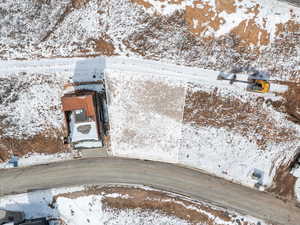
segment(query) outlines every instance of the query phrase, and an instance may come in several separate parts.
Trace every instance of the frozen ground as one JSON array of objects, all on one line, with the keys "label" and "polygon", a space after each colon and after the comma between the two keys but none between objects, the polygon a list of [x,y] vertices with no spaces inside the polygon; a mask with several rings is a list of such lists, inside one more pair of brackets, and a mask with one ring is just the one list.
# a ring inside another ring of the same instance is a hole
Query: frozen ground
[{"label": "frozen ground", "polygon": [[169,79],[167,80],[158,78],[155,72],[140,76],[135,72],[126,72],[106,71],[106,81],[108,85],[109,92],[109,111],[111,131],[111,146],[114,155],[119,156],[156,160],[171,162],[177,162],[181,136],[181,123],[183,116],[183,109],[185,93],[185,87],[180,82]]},{"label": "frozen ground", "polygon": [[78,156],[79,153],[75,152],[71,152],[69,153],[59,153],[47,155],[46,154],[30,153],[20,158],[15,159],[17,160],[12,160],[2,163],[0,163],[0,169],[3,168],[13,168],[14,166],[14,161],[17,161],[18,165],[18,167],[23,167],[41,164],[55,162],[65,160],[72,159],[75,157],[73,156]]},{"label": "frozen ground", "polygon": [[[200,90],[212,94],[217,87],[219,96],[226,99],[237,99],[241,102],[249,102],[254,105],[258,96],[275,100],[281,99],[274,93],[282,93],[288,88],[280,85],[271,85],[271,93],[266,95],[246,92],[244,83],[231,85],[227,82],[216,80],[217,72],[206,70],[200,70],[154,63],[147,61],[148,67],[142,66],[142,62],[134,64],[123,63],[113,69],[108,69],[105,73],[109,98],[109,111],[111,127],[111,138],[113,154],[127,157],[142,158],[179,163],[201,169],[233,181],[253,187],[257,185],[263,189],[270,186],[278,166],[285,163],[293,157],[300,143],[299,138],[300,127],[285,119],[285,116],[262,104],[263,110],[267,111],[270,123],[275,120],[279,127],[275,129],[291,128],[295,130],[295,139],[278,142],[267,140],[267,148],[263,148],[253,141],[250,135],[254,135],[256,139],[264,138],[254,131],[246,136],[240,134],[232,128],[225,127],[217,127],[213,125],[197,125],[195,121],[185,122],[184,114],[188,107],[186,99],[188,89],[195,84],[201,84],[200,87],[190,90],[193,94]],[[262,177],[256,178],[251,175],[257,171]],[[227,115],[229,120],[236,113],[233,108],[231,115]],[[212,105],[210,110],[217,110],[218,105]],[[192,108],[192,113],[197,113],[198,108]],[[206,118],[217,121],[224,118]],[[269,129],[264,132],[273,132],[269,127],[260,129]],[[207,106],[199,105],[200,109]]]},{"label": "frozen ground", "polygon": [[159,60],[163,60],[179,64],[222,70],[230,69],[232,65],[244,66],[249,65],[273,72],[276,77],[296,79],[299,74],[299,39],[296,34],[299,30],[299,21],[300,9],[276,0],[268,1],[248,0],[240,1],[236,0],[224,1],[220,0],[208,1],[194,1],[190,0],[180,1],[134,0],[90,0],[78,1],[66,0],[36,1],[26,0],[17,2],[10,0],[0,3],[0,21],[2,25],[0,29],[0,56],[4,59],[26,59],[61,56],[62,57],[100,55],[122,55],[137,56]]},{"label": "frozen ground", "polygon": [[[16,80],[20,82],[31,78],[32,82],[28,86],[30,91],[14,92],[18,100],[27,104],[17,104],[13,101],[2,105],[0,112],[6,116],[11,125],[5,128],[1,135],[20,138],[25,138],[29,135],[34,135],[49,128],[61,127],[63,120],[61,112],[59,99],[62,94],[64,81],[99,81],[105,75],[108,94],[110,122],[111,128],[110,132],[112,151],[114,155],[179,163],[201,169],[233,181],[250,186],[258,185],[262,189],[270,186],[279,166],[284,165],[292,159],[299,144],[299,126],[287,120],[286,115],[263,103],[259,103],[262,107],[250,109],[257,104],[258,98],[269,99],[273,101],[284,101],[283,94],[289,89],[286,85],[272,84],[270,93],[266,94],[250,93],[245,91],[246,85],[242,83],[229,84],[229,82],[217,80],[218,71],[172,65],[153,61],[122,57],[100,57],[92,59],[49,59],[29,61],[18,61],[0,62],[9,66],[0,68],[0,78],[10,82]],[[240,105],[249,104],[250,111],[244,115],[250,117],[237,127],[226,125],[226,120],[237,120],[233,107],[230,114],[224,116],[218,112],[228,106],[217,103],[203,107],[203,105],[190,106],[187,96],[200,92],[206,93],[208,97],[199,98],[213,101],[212,93],[216,92],[218,99],[227,102],[236,102]],[[214,112],[212,117],[206,115],[205,111],[198,114],[206,121],[223,121],[225,125],[219,126],[207,123],[199,124],[195,121],[184,118],[186,113],[190,108],[195,115],[203,109],[209,112]],[[263,118],[267,125],[261,123],[259,130],[245,129]],[[30,106],[32,123],[28,125],[30,129],[26,129],[28,120],[22,119],[27,117],[28,106]],[[247,76],[242,74],[237,77],[242,80],[246,80]],[[252,177],[253,173],[260,173],[260,178]],[[41,93],[45,93],[46,103],[43,97],[40,102]],[[44,91],[42,86],[49,87],[49,91]],[[55,100],[55,108],[51,99]],[[280,131],[288,132],[283,135]],[[262,140],[264,145],[259,145]]]},{"label": "frozen ground", "polygon": [[[100,57],[90,59],[77,58],[69,59],[48,59],[28,61],[0,61],[0,77],[2,85],[0,92],[2,96],[0,108],[0,116],[7,116],[3,123],[10,125],[4,129],[2,136],[9,136],[23,138],[47,130],[47,128],[61,128],[63,121],[63,116],[60,111],[60,98],[63,92],[63,87],[66,82],[95,81],[103,80],[103,75],[104,71],[128,71],[122,77],[129,79],[133,77],[145,76],[149,81],[159,76],[170,77],[166,82],[172,82],[172,80],[179,85],[181,81],[188,82],[202,82],[204,90],[210,90],[216,85],[221,88],[222,94],[225,96],[233,94],[238,97],[240,92],[247,86],[243,84],[235,84],[231,86],[226,82],[216,81],[218,72],[216,71],[185,67],[151,61],[122,57],[112,57],[108,58]],[[280,93],[286,90],[287,86],[272,84],[271,91]],[[255,94],[258,96],[265,96],[276,99],[275,94],[265,95]],[[243,98],[245,102],[250,94],[245,93]],[[241,74],[240,79],[245,80],[246,76]],[[134,75],[128,75],[129,72]],[[143,79],[142,77],[136,79]]]},{"label": "frozen ground", "polygon": [[[257,225],[255,224],[267,225],[267,224],[252,217],[238,214],[234,212],[225,210],[202,202],[194,202],[190,199],[181,196],[166,192],[161,192],[151,188],[141,186],[129,187],[85,187],[81,187],[53,189],[40,191],[36,191],[23,194],[1,197],[0,200],[0,208],[8,210],[24,211],[26,219],[41,217],[46,217],[49,219],[61,221],[67,225],[80,225],[87,224],[112,225],[116,224],[123,225],[188,225],[192,224],[203,225],[221,225],[225,224],[230,225]],[[190,216],[180,216],[175,214],[180,210],[190,214]],[[119,206],[118,202],[122,202],[123,206]]]}]

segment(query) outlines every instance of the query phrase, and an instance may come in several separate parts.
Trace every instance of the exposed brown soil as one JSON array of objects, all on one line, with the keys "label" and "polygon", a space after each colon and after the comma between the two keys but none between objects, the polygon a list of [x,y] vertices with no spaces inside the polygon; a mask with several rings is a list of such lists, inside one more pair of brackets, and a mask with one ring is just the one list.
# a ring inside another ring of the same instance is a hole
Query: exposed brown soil
[{"label": "exposed brown soil", "polygon": [[288,88],[287,92],[282,93],[278,93],[278,95],[283,97],[283,100],[274,101],[268,100],[272,107],[279,112],[286,114],[286,119],[298,125],[300,125],[300,83],[294,82],[293,82],[274,81],[274,83],[277,83],[282,85],[286,85]]},{"label": "exposed brown soil", "polygon": [[[199,35],[205,33],[205,31],[209,29],[209,28],[213,28],[214,30],[218,30],[222,21],[216,14],[212,9],[212,8],[208,3],[204,3],[199,1],[195,1],[193,6],[187,6],[185,12],[185,19],[189,27],[189,28],[194,34]],[[203,5],[203,8],[197,8],[198,5]],[[196,25],[194,21],[198,21]],[[214,18],[214,20],[211,19]]]},{"label": "exposed brown soil", "polygon": [[289,83],[289,87],[288,89],[284,94],[284,96],[286,100],[284,104],[284,109],[288,116],[287,118],[291,121],[295,123],[300,125],[300,83]]},{"label": "exposed brown soil", "polygon": [[280,36],[284,33],[289,32],[299,32],[300,30],[300,24],[296,23],[294,22],[296,21],[290,20],[284,24],[281,23],[276,25],[277,29],[276,31],[276,35]]},{"label": "exposed brown soil", "polygon": [[152,4],[146,1],[142,0],[129,0],[132,2],[142,6],[146,8],[149,8],[153,6]]},{"label": "exposed brown soil", "polygon": [[[64,197],[73,199],[81,196],[102,194],[104,198],[102,202],[105,208],[120,210],[121,209],[138,209],[146,211],[158,211],[161,213],[177,217],[187,221],[193,224],[204,223],[208,225],[220,225],[225,224],[230,221],[242,225],[246,225],[251,224],[244,220],[236,219],[237,215],[230,213],[225,210],[213,208],[203,203],[195,202],[183,198],[178,196],[173,196],[167,193],[153,190],[145,190],[140,188],[120,187],[93,187],[83,191],[76,192],[74,193],[60,194],[54,197],[52,205],[54,205],[56,201],[59,197]],[[108,196],[114,193],[117,193],[128,197],[125,198],[114,198]],[[214,222],[217,218],[224,222]],[[208,215],[212,215],[214,217],[209,217]]]},{"label": "exposed brown soil", "polygon": [[285,200],[293,200],[295,196],[294,189],[295,183],[297,179],[297,178],[293,176],[290,172],[290,169],[288,165],[282,165],[276,170],[276,174],[273,180],[273,183],[271,187],[267,189],[267,191],[272,192],[277,195],[281,198]]},{"label": "exposed brown soil", "polygon": [[4,162],[8,160],[12,155],[20,157],[32,153],[53,154],[61,152],[65,152],[69,151],[68,147],[64,145],[61,136],[64,136],[59,131],[56,138],[53,134],[47,134],[46,132],[34,136],[28,139],[20,139],[20,140],[13,138],[4,138],[0,139],[0,162]]},{"label": "exposed brown soil", "polygon": [[72,5],[75,9],[79,9],[84,7],[90,0],[72,0]]},{"label": "exposed brown soil", "polygon": [[97,52],[97,54],[109,56],[116,55],[115,52],[115,48],[110,37],[108,35],[104,35],[98,39],[97,40],[93,39],[88,40],[88,42],[93,43],[94,47],[93,51]]},{"label": "exposed brown soil", "polygon": [[212,93],[201,91],[194,91],[192,88],[187,91],[186,104],[184,112],[184,123],[192,123],[200,127],[210,126],[219,128],[223,127],[239,133],[250,140],[254,142],[263,149],[266,147],[269,141],[280,143],[299,139],[294,129],[279,127],[268,115],[268,113],[261,109],[260,105],[267,100],[263,98],[255,99],[251,100],[257,103],[251,105],[251,102],[243,102],[237,98],[231,97],[226,98],[219,96],[217,87]]},{"label": "exposed brown soil", "polygon": [[[236,12],[235,0],[226,1],[222,0],[218,0],[216,3],[216,11],[213,10],[211,6],[207,3],[200,2],[194,2],[194,7],[187,6],[185,10],[185,18],[192,32],[198,35],[204,35],[206,30],[213,28],[214,30],[218,30],[221,24],[225,23],[226,19],[219,16],[219,12],[220,13],[224,11],[230,14]],[[255,45],[266,45],[270,43],[269,34],[266,30],[259,28],[255,21],[255,17],[252,19],[243,21],[229,32],[236,36],[240,40],[239,45],[240,43],[239,49],[241,47]],[[258,8],[259,4],[257,6],[249,9],[247,13],[255,13],[256,16],[259,13]],[[198,9],[197,5],[202,5],[202,7]],[[195,27],[194,21],[198,21]]]},{"label": "exposed brown soil", "polygon": [[[191,32],[199,36],[203,37],[208,29],[218,30],[222,24],[227,20],[219,15],[220,13],[225,12],[229,14],[236,12],[237,7],[235,3],[238,0],[215,0],[216,7],[215,11],[209,3],[198,0],[193,1],[193,6],[187,6],[184,10],[185,20]],[[252,45],[258,46],[263,45],[268,45],[270,42],[270,35],[267,30],[260,27],[256,24],[255,19],[259,12],[260,5],[256,4],[253,8],[248,8],[247,12],[248,14],[253,13],[253,18],[248,19],[244,20],[230,31],[230,35],[234,35],[240,40],[240,44],[239,48],[244,47],[248,47]],[[300,28],[300,24],[299,24],[292,20],[291,20],[286,23],[277,25],[277,30],[276,35],[282,34],[286,32],[298,32]],[[147,0],[130,0],[133,2],[146,8],[153,7]],[[168,1],[168,4],[181,4],[183,0],[176,1]],[[267,22],[265,19],[265,24]]]},{"label": "exposed brown soil", "polygon": [[235,0],[216,0],[216,8],[219,13],[224,11],[230,14],[231,13],[232,13],[236,12],[236,9]]},{"label": "exposed brown soil", "polygon": [[243,46],[256,45],[254,46],[263,45],[268,45],[270,41],[269,33],[265,30],[258,27],[254,19],[250,19],[252,20],[245,20],[241,22],[238,26],[234,28],[231,32],[237,36],[238,36],[241,41],[240,43]]},{"label": "exposed brown soil", "polygon": [[[294,191],[295,192],[294,188],[297,178],[290,173],[291,169],[294,165],[296,160],[298,159],[300,155],[299,151],[297,151],[293,159],[291,159],[288,163],[280,165],[276,171],[276,174],[273,180],[273,185],[267,190],[274,193],[281,198],[285,200],[289,200],[294,199],[295,195]],[[283,95],[285,102],[272,102],[272,106],[277,110],[282,113],[286,113],[288,119],[296,124],[300,125],[300,83],[283,82],[279,82],[282,84],[286,84],[289,88]]]},{"label": "exposed brown soil", "polygon": [[[267,146],[269,141],[277,143],[282,143],[290,141],[296,141],[300,139],[295,130],[288,128],[279,127],[268,115],[268,113],[261,109],[260,105],[266,103],[281,113],[285,114],[288,120],[300,125],[300,86],[298,83],[286,82],[279,82],[289,87],[287,91],[282,94],[283,100],[273,101],[264,98],[252,99],[257,105],[246,102],[242,102],[238,99],[234,98],[223,98],[219,96],[217,87],[211,94],[203,91],[196,91],[188,90],[186,100],[186,107],[184,113],[184,122],[188,123],[192,123],[198,126],[211,126],[219,128],[227,128],[240,134],[255,142],[259,146],[263,149]],[[294,198],[294,187],[296,180],[294,176],[290,174],[290,170],[293,163],[298,156],[287,164],[281,164],[277,169],[272,186],[267,190],[285,200],[290,200]],[[261,136],[261,139],[257,139],[257,135]]]},{"label": "exposed brown soil", "polygon": [[[6,120],[10,116],[9,112],[2,111],[2,115],[0,115],[0,134],[2,134],[0,140],[0,162],[6,161],[13,155],[21,157],[33,153],[51,154],[68,151],[68,147],[63,144],[64,130],[54,129],[50,127],[40,133],[33,136],[26,136],[18,137],[6,135],[5,130],[8,127],[16,130],[20,129],[18,125],[14,124],[11,120]],[[20,93],[25,93],[31,86],[42,84],[50,84],[54,88],[58,88],[62,85],[59,79],[52,79],[44,76],[36,75],[31,75],[24,73],[8,78],[4,78],[0,80],[2,89],[0,96],[0,103],[4,109],[4,107],[17,101],[19,98]],[[61,109],[59,104],[49,105],[47,110],[54,112]]]},{"label": "exposed brown soil", "polygon": [[266,190],[270,192],[271,192],[278,196],[280,198],[284,200],[293,200],[295,197],[295,190],[294,188],[297,178],[295,177],[290,173],[292,168],[293,167],[300,156],[300,150],[298,150],[294,156],[294,157],[290,162],[286,164],[282,164],[277,168],[275,178],[274,176],[273,182],[271,187]]}]

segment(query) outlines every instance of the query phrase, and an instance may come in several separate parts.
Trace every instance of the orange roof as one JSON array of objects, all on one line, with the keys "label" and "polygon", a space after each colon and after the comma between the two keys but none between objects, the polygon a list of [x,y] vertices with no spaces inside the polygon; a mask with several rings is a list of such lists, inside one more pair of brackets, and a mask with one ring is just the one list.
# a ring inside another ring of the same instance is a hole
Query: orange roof
[{"label": "orange roof", "polygon": [[93,100],[94,94],[89,94],[85,95],[79,96],[66,95],[61,98],[62,102],[63,111],[71,111],[81,109],[85,109],[87,113],[87,116],[91,117],[95,117],[95,113],[96,114],[94,105]]}]

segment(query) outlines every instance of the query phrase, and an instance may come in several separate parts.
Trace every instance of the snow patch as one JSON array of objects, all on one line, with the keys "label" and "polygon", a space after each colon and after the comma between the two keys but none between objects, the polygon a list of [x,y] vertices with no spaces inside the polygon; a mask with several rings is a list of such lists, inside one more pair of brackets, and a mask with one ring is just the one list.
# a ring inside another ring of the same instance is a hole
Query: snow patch
[{"label": "snow patch", "polygon": [[[17,161],[18,163],[18,167],[22,167],[35,165],[42,164],[50,163],[64,160],[73,159],[75,153],[71,152],[72,153],[59,153],[48,155],[36,153],[32,153],[24,156],[20,158],[19,157]],[[8,162],[4,163],[0,163],[0,168],[10,168],[14,166]]]}]

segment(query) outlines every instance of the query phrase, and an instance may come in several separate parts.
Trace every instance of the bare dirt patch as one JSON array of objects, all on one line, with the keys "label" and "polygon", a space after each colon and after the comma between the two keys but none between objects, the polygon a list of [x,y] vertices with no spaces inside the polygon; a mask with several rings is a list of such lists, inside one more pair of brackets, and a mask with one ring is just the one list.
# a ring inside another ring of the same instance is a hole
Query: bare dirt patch
[{"label": "bare dirt patch", "polygon": [[290,168],[289,165],[282,165],[276,170],[276,174],[273,180],[272,186],[266,190],[270,192],[271,192],[280,197],[281,199],[286,200],[293,200],[295,197],[295,192],[294,188],[297,178],[293,176],[290,172]]},{"label": "bare dirt patch", "polygon": [[300,24],[299,24],[292,20],[290,20],[284,24],[280,23],[281,24],[277,24],[277,26],[276,35],[281,36],[285,33],[288,32],[299,32],[300,30]]},{"label": "bare dirt patch", "polygon": [[202,91],[194,91],[191,89],[188,90],[186,100],[184,114],[184,123],[192,123],[198,126],[203,127],[210,126],[220,128],[222,127],[241,134],[243,136],[254,142],[264,150],[267,146],[268,142],[280,143],[284,142],[297,140],[298,138],[295,130],[287,128],[278,127],[276,124],[261,107],[262,103],[266,99],[253,99],[252,101],[257,102],[254,104],[250,104],[250,102],[244,102],[234,97],[229,97],[225,98],[220,96],[218,93],[217,87],[213,92],[210,93]]},{"label": "bare dirt patch", "polygon": [[[243,68],[246,64],[252,67],[265,68],[275,77],[284,80],[299,79],[300,72],[296,65],[298,64],[297,55],[298,54],[296,50],[300,40],[296,32],[285,32],[273,41],[270,46],[264,49],[259,49],[259,44],[269,42],[269,34],[255,24],[250,20],[245,21],[238,26],[229,34],[216,38],[202,37],[194,32],[205,32],[211,25],[216,28],[222,23],[222,18],[218,18],[208,5],[200,9],[196,9],[191,6],[183,11],[177,11],[173,14],[169,16],[156,15],[151,16],[147,15],[139,22],[145,26],[137,30],[124,39],[123,43],[128,50],[149,59],[167,59],[174,60],[179,64],[223,71],[229,70],[232,65]],[[208,10],[208,14],[216,17],[212,25],[206,16],[205,12],[197,14],[196,10],[204,10]],[[197,16],[202,17],[208,24],[202,24],[193,20],[193,13]],[[286,30],[293,31],[292,27]],[[199,4],[196,0],[193,4]],[[255,11],[254,7],[251,11]]]},{"label": "bare dirt patch", "polygon": [[33,153],[48,154],[52,154],[66,152],[71,151],[67,146],[63,144],[63,140],[61,138],[63,135],[59,130],[57,136],[55,136],[46,132],[39,134],[27,139],[5,138],[0,139],[0,162],[6,162],[10,157],[15,156],[21,157]]},{"label": "bare dirt patch", "polygon": [[76,9],[82,8],[86,6],[85,5],[91,0],[72,0],[72,6]]},{"label": "bare dirt patch", "polygon": [[216,0],[216,8],[218,12],[222,12],[224,11],[230,14],[231,13],[237,12],[236,11],[236,9],[235,0]]},{"label": "bare dirt patch", "polygon": [[[76,192],[74,193],[60,194],[54,197],[52,205],[54,205],[56,201],[59,197],[64,197],[74,199],[82,196],[93,195],[98,195],[100,194],[104,196],[103,202],[105,208],[118,210],[125,209],[140,209],[144,211],[158,211],[161,213],[176,217],[188,221],[193,224],[204,223],[208,225],[225,224],[229,222],[235,222],[241,225],[246,225],[250,224],[246,220],[239,218],[234,214],[225,210],[214,208],[206,204],[192,201],[179,196],[175,196],[167,193],[154,190],[146,190],[141,188],[121,187],[92,187],[82,191]],[[122,196],[127,196],[125,197],[111,197],[111,195],[116,193]],[[218,222],[214,221],[218,219]]]},{"label": "bare dirt patch", "polygon": [[[288,118],[291,121],[299,125],[300,125],[300,84],[298,83],[289,83],[289,87],[287,91],[284,94],[284,96],[286,100],[284,104],[283,104],[285,111],[288,115],[287,119]],[[280,106],[279,109],[280,111]]]},{"label": "bare dirt patch", "polygon": [[[98,54],[102,55],[111,56],[116,55],[115,52],[115,47],[114,47],[112,39],[107,35],[101,35],[103,36],[96,40],[94,39],[89,39],[88,42],[94,46],[93,50]],[[82,50],[82,52],[88,52],[90,51]]]},{"label": "bare dirt patch", "polygon": [[153,6],[152,4],[146,1],[142,0],[129,0],[132,2],[142,6],[146,8],[149,8]]},{"label": "bare dirt patch", "polygon": [[267,191],[271,192],[278,196],[280,198],[286,201],[287,200],[295,200],[295,189],[294,189],[297,178],[292,175],[291,172],[292,169],[297,162],[300,156],[300,150],[299,148],[296,152],[296,153],[292,159],[287,163],[285,164],[281,164],[277,169],[275,177],[274,177],[272,185]]},{"label": "bare dirt patch", "polygon": [[[216,15],[216,12],[214,12],[212,7],[207,3],[199,2],[194,2],[194,6],[187,6],[185,10],[185,19],[187,24],[188,24],[190,31],[197,35],[202,35],[210,28],[214,28],[212,29],[217,30],[220,28],[220,24],[223,23],[222,19]],[[198,5],[203,5],[203,8],[197,8]],[[214,18],[213,20],[211,19]]]},{"label": "bare dirt patch", "polygon": [[278,95],[282,96],[284,100],[272,101],[268,100],[269,102],[276,111],[286,114],[286,119],[298,125],[300,125],[300,84],[296,82],[295,82],[274,81],[272,82],[277,83],[282,85],[286,85],[288,88],[287,92],[282,93],[278,93]]},{"label": "bare dirt patch", "polygon": [[254,19],[249,19],[251,20],[245,20],[241,22],[238,26],[231,30],[231,31],[234,35],[238,36],[241,41],[240,43],[242,44],[241,47],[246,46],[252,45],[256,46],[263,45],[268,45],[270,41],[270,36],[268,32],[266,30],[259,28]]},{"label": "bare dirt patch", "polygon": [[[220,29],[220,25],[225,24],[226,18],[219,16],[220,13],[225,12],[229,14],[235,13],[237,9],[236,4],[237,0],[216,0],[215,3],[216,8],[213,8],[209,3],[201,1],[194,1],[192,6],[187,6],[183,9],[185,21],[187,25],[189,30],[194,34],[198,36],[202,37],[206,36],[206,31],[212,29],[216,30]],[[242,21],[238,24],[230,31],[228,35],[235,35],[240,41],[240,48],[244,47],[257,46],[267,46],[270,42],[270,33],[265,29],[264,29],[255,22],[255,19],[258,15],[260,6],[261,5],[257,4],[251,8],[247,8],[247,14],[254,14],[252,18],[248,19]],[[277,32],[274,34],[278,37],[286,32],[295,32],[299,31],[300,24],[291,19],[287,23],[283,24],[277,24]],[[140,1],[135,0],[134,3],[144,6],[146,8],[152,7],[152,5],[146,1]],[[178,1],[168,1],[168,4],[180,4],[183,2],[180,0]],[[264,19],[263,27],[266,25],[267,19]]]}]

